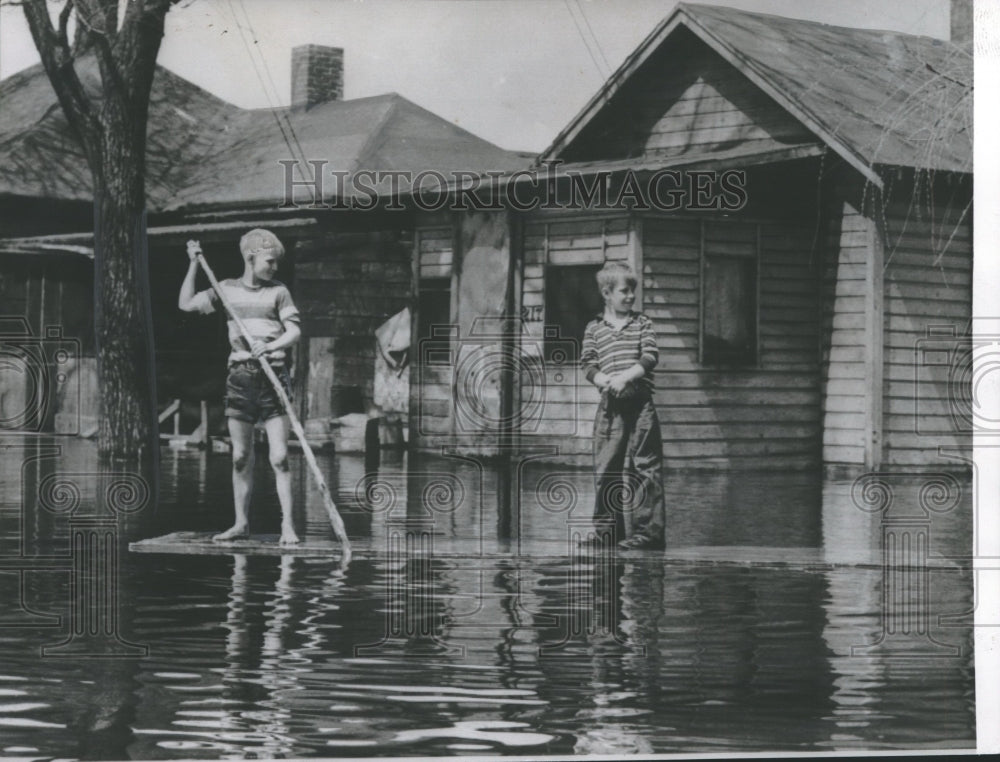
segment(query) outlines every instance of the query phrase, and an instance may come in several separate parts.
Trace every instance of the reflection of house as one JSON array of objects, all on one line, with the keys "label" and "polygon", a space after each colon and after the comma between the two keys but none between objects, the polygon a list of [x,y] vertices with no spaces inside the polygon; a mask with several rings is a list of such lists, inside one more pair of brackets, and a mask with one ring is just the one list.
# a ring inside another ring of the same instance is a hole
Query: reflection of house
[{"label": "reflection of house", "polygon": [[[305,337],[298,356],[301,411],[305,417],[328,417],[334,388],[361,387],[360,404],[371,403],[375,328],[410,302],[410,216],[407,212],[386,213],[379,204],[364,212],[303,208],[280,209],[286,189],[285,169],[278,161],[312,161],[321,166],[325,200],[332,201],[338,189],[334,172],[505,171],[529,161],[478,138],[396,94],[341,101],[343,51],[312,45],[293,50],[292,108],[246,110],[230,105],[160,67],[154,82],[148,132],[147,184],[152,289],[161,400],[175,398],[221,400],[225,339],[221,323],[182,314],[176,308],[176,292],[185,269],[184,241],[199,237],[218,277],[237,276],[242,270],[237,243],[242,232],[259,225],[274,228],[290,253],[278,277],[291,283],[304,319]],[[48,325],[59,325],[84,345],[84,418],[95,414],[93,342],[91,329],[92,245],[91,227],[90,180],[83,156],[71,138],[44,72],[37,65],[0,83],[0,291],[7,310],[26,317],[36,337]],[[84,82],[97,88],[97,62],[84,58],[79,64]],[[292,173],[296,198],[306,195],[302,175]],[[47,427],[55,426],[50,408]]]},{"label": "reflection of house", "polygon": [[[947,351],[934,354],[935,368],[924,361],[928,332],[937,334],[936,347],[951,350],[971,320],[972,45],[905,35],[843,28],[700,5],[681,5],[651,33],[542,155],[538,163],[561,161],[559,188],[605,173],[611,191],[609,204],[578,210],[539,209],[511,215],[506,235],[496,235],[481,215],[465,215],[458,227],[429,225],[416,233],[421,295],[452,293],[450,317],[463,331],[454,364],[426,362],[419,378],[416,441],[428,445],[453,440],[489,446],[503,441],[505,419],[522,447],[548,443],[562,454],[585,453],[597,396],[559,356],[593,313],[593,273],[608,259],[629,260],[641,274],[639,301],[659,330],[658,398],[668,466],[791,468],[825,464],[914,466],[947,460],[937,448],[969,444],[969,433],[954,417],[949,377],[966,382]],[[499,363],[463,361],[469,344],[502,347],[504,338],[470,339],[469,304],[490,306],[466,281],[488,271],[507,300],[491,314],[519,314],[526,322],[519,336],[506,338],[511,350],[520,341],[520,372],[506,381]],[[638,210],[614,205],[613,198],[633,180],[643,189],[658,176],[662,198],[673,188],[687,189],[686,208]],[[707,171],[745,170],[746,205],[736,211],[712,206],[723,196]],[[493,258],[483,257],[483,239],[494,241]],[[704,198],[690,191],[698,183],[707,189]]]}]

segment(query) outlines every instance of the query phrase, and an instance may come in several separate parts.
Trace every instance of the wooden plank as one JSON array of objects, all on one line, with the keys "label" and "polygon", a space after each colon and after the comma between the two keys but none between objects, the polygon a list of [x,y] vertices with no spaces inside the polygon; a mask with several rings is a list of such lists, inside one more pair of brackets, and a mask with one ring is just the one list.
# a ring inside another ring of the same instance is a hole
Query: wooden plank
[{"label": "wooden plank", "polygon": [[954,302],[967,303],[970,298],[970,290],[967,286],[948,286],[928,284],[918,284],[891,282],[886,297],[899,302],[894,306],[895,310],[905,311],[907,302],[913,301],[921,303],[934,302]]},{"label": "wooden plank", "polygon": [[831,444],[824,442],[823,451],[823,459],[824,463],[838,464],[863,464],[864,460],[864,448],[860,446],[856,446]]},{"label": "wooden plank", "polygon": [[672,404],[680,406],[711,405],[721,408],[732,405],[755,406],[805,405],[819,405],[819,391],[792,391],[785,389],[745,389],[708,390],[688,389],[671,389],[664,398],[655,397],[658,408]]},{"label": "wooden plank", "polygon": [[302,537],[296,545],[282,546],[278,543],[279,535],[255,534],[245,538],[217,542],[212,540],[213,533],[184,531],[180,531],[161,536],[137,541],[129,543],[129,550],[138,553],[154,553],[188,555],[286,555],[316,557],[340,557],[343,549],[340,543],[330,539]]},{"label": "wooden plank", "polygon": [[452,433],[452,422],[451,418],[443,418],[435,416],[420,417],[419,426],[419,431],[421,435],[430,434],[448,434]]},{"label": "wooden plank", "polygon": [[589,265],[602,265],[605,260],[605,253],[602,247],[593,249],[550,250],[548,257],[549,263],[556,266]]},{"label": "wooden plank", "polygon": [[530,291],[524,291],[522,295],[522,303],[524,307],[540,306],[544,306],[544,292],[532,290]]},{"label": "wooden plank", "polygon": [[972,436],[970,432],[960,432],[950,428],[940,431],[929,432],[925,435],[912,431],[892,431],[886,433],[886,445],[888,450],[905,449],[925,451],[929,454],[936,452],[939,447],[972,447]]},{"label": "wooden plank", "polygon": [[425,382],[419,385],[418,400],[431,401],[452,400],[452,389],[450,384],[441,384]]},{"label": "wooden plank", "polygon": [[755,390],[760,389],[779,392],[807,390],[814,390],[818,388],[818,379],[815,375],[790,373],[779,371],[752,371],[748,372],[734,371],[712,371],[699,368],[688,371],[675,371],[668,368],[659,367],[656,372],[657,394],[672,389],[686,389],[701,390],[707,394],[721,393],[726,394],[731,390]]},{"label": "wooden plank", "polygon": [[420,258],[421,266],[446,265],[451,265],[453,253],[449,250],[442,250],[438,251],[422,252]]},{"label": "wooden plank", "polygon": [[[672,406],[658,405],[657,409],[664,425],[668,422],[680,424],[710,424],[718,422],[720,416],[727,423],[751,423],[761,421],[761,410],[755,406],[742,406],[732,405],[721,409],[711,405]],[[801,423],[818,424],[819,418],[818,406],[811,405],[776,405],[767,411],[767,420],[780,423]]]},{"label": "wooden plank", "polygon": [[867,449],[865,446],[865,437],[863,429],[857,429],[844,430],[825,427],[823,434],[823,439],[824,445],[829,444],[833,445],[857,447],[867,456]]},{"label": "wooden plank", "polygon": [[419,276],[421,279],[436,278],[449,278],[452,274],[452,264],[445,264],[443,265],[421,265]]}]

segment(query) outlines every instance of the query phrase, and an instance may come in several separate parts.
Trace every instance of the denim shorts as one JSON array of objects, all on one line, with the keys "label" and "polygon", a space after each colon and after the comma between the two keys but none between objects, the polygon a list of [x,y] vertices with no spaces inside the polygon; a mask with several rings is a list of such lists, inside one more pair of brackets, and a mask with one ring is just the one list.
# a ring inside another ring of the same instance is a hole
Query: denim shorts
[{"label": "denim shorts", "polygon": [[[275,390],[257,360],[232,363],[229,368],[226,386],[225,405],[225,416],[252,423],[254,423],[287,414]],[[292,399],[290,380],[287,368],[273,368],[288,398]]]}]

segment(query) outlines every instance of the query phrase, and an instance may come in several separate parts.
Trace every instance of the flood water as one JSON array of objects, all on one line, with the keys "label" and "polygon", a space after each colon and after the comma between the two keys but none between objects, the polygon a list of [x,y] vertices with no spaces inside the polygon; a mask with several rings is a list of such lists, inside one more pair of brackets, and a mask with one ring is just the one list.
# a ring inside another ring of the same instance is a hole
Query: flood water
[{"label": "flood water", "polygon": [[[96,526],[86,505],[99,488],[91,443],[7,436],[0,448],[0,759],[156,759],[509,754],[544,755],[973,747],[975,735],[971,576],[956,559],[972,548],[971,490],[967,477],[886,475],[882,486],[823,479],[817,474],[668,474],[668,549],[664,554],[584,554],[571,540],[586,530],[593,492],[588,471],[524,461],[502,469],[464,457],[385,455],[377,467],[357,456],[319,456],[358,551],[346,570],[336,558],[265,555],[182,555],[129,553],[127,542],[179,530],[218,531],[232,520],[229,456],[164,449],[159,505],[142,507],[142,494],[126,492],[113,519],[117,557],[92,592],[107,615],[95,624],[71,604],[83,595],[74,559],[87,550],[76,539]],[[298,456],[293,464],[300,535],[330,537],[323,509]],[[278,512],[264,455],[260,456],[252,531],[278,532]]]}]

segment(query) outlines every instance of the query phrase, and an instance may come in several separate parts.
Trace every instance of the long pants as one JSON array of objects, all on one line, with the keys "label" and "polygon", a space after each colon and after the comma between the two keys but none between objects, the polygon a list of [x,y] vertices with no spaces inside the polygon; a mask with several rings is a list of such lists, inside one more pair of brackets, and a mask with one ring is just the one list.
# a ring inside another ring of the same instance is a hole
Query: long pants
[{"label": "long pants", "polygon": [[594,519],[596,524],[613,524],[616,539],[638,535],[663,542],[665,526],[665,511],[662,481],[662,436],[659,421],[650,395],[644,392],[626,399],[618,399],[604,392],[594,422],[593,447],[596,488]]}]

